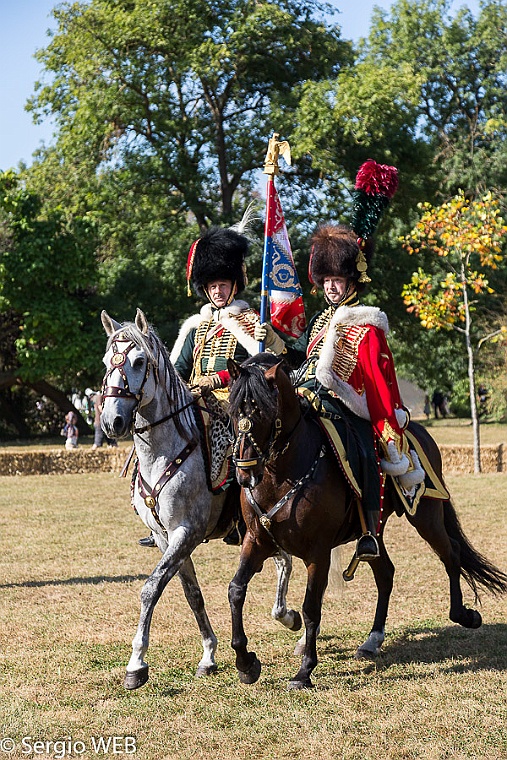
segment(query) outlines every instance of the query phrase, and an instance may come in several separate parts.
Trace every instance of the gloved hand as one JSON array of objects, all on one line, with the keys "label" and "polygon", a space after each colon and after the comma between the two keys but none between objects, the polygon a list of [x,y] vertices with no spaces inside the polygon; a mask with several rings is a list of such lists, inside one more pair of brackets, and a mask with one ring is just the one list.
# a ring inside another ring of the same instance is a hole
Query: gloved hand
[{"label": "gloved hand", "polygon": [[410,456],[412,460],[412,468],[410,469],[404,474],[398,477],[399,482],[404,491],[409,492],[417,485],[425,480],[425,472],[421,464],[418,456],[414,450],[410,448]]},{"label": "gloved hand", "polygon": [[407,457],[404,453],[399,453],[394,441],[390,440],[387,444],[386,458],[381,459],[381,467],[383,471],[392,476],[399,476],[406,473],[410,463]]},{"label": "gloved hand", "polygon": [[254,330],[254,337],[256,341],[265,342],[265,349],[277,355],[282,354],[285,348],[285,343],[281,337],[275,332],[269,323],[261,323],[263,324],[256,323]]},{"label": "gloved hand", "polygon": [[201,395],[201,396],[205,397],[211,394],[212,391],[218,388],[222,387],[222,381],[219,375],[215,373],[215,374],[207,376],[202,376],[198,378],[197,382]]}]

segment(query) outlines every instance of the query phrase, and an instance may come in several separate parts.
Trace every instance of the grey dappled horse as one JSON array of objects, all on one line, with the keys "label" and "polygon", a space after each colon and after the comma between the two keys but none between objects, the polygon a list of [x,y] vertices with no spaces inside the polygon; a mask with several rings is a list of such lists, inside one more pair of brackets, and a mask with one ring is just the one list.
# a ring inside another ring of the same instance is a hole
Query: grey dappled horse
[{"label": "grey dappled horse", "polygon": [[[141,612],[124,683],[127,689],[138,688],[148,681],[148,666],[144,659],[149,645],[149,630],[155,606],[165,587],[174,575],[178,573],[186,597],[200,629],[203,646],[203,656],[197,668],[198,677],[216,672],[215,655],[217,640],[208,618],[191,556],[196,547],[208,538],[222,538],[232,525],[221,517],[233,498],[239,498],[239,488],[235,482],[226,491],[215,495],[209,490],[200,437],[193,411],[195,400],[171,363],[166,348],[138,308],[134,323],[120,324],[103,311],[102,322],[109,338],[104,359],[106,373],[104,378],[102,426],[107,436],[120,439],[132,431],[138,463],[133,490],[133,505],[147,527],[152,530],[162,556],[141,590]],[[282,551],[274,557],[278,579],[277,591],[272,616],[289,629],[298,630],[301,626],[301,615],[286,608],[286,594],[292,566],[291,557]]]}]

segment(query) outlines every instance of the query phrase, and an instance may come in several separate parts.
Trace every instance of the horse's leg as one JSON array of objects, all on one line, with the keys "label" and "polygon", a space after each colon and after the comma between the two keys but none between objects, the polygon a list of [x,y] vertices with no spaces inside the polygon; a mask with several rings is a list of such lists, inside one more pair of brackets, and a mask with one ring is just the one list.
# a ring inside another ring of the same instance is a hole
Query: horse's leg
[{"label": "horse's leg", "polygon": [[379,653],[385,637],[385,624],[387,617],[390,598],[393,586],[395,568],[388,554],[382,537],[378,537],[380,556],[369,563],[373,573],[377,589],[377,603],[373,625],[370,633],[365,642],[358,647],[355,654],[356,659],[366,659],[373,660]]},{"label": "horse's leg", "polygon": [[291,609],[287,611],[286,600],[290,576],[292,571],[292,557],[284,551],[280,549],[278,554],[273,557],[277,572],[277,587],[275,601],[271,614],[273,618],[289,629],[296,631],[300,629],[302,625],[301,615],[296,611]]},{"label": "horse's leg", "polygon": [[197,677],[209,675],[217,671],[217,667],[214,657],[217,646],[217,639],[215,635],[206,612],[203,596],[196,576],[193,561],[189,556],[179,569],[179,576],[186,599],[193,613],[201,633],[203,648],[203,657],[199,663],[196,673]]},{"label": "horse's leg", "polygon": [[124,686],[128,689],[135,689],[140,687],[148,681],[148,666],[144,659],[149,643],[149,632],[154,608],[165,587],[194,549],[195,545],[190,539],[185,529],[181,527],[171,533],[168,545],[162,557],[141,590],[141,611],[137,630],[132,643],[132,654],[127,666]]},{"label": "horse's leg", "polygon": [[[328,579],[328,584],[331,588],[337,586],[342,587],[343,583],[341,576],[341,554],[342,546],[337,546],[332,549],[331,554],[331,561]],[[306,630],[299,639],[295,646],[293,654],[296,656],[302,656],[304,652],[306,643]],[[317,629],[317,639],[320,634],[320,624]],[[337,581],[338,572],[340,576],[339,580]]]},{"label": "horse's leg", "polygon": [[482,622],[482,617],[478,611],[466,607],[463,603],[463,597],[460,582],[461,568],[459,534],[454,538],[450,536],[445,526],[444,509],[448,503],[451,510],[455,510],[450,503],[433,500],[429,503],[423,497],[414,516],[407,516],[423,539],[429,544],[443,563],[449,578],[450,590],[450,605],[449,618],[454,622],[468,628],[479,628]]},{"label": "horse's leg", "polygon": [[245,632],[243,622],[243,609],[248,585],[251,579],[262,567],[263,563],[272,550],[270,546],[264,547],[253,540],[249,540],[248,532],[243,542],[238,570],[229,585],[228,595],[231,610],[232,630],[231,646],[236,651],[236,667],[238,671],[239,678],[242,683],[249,684],[255,683],[258,679],[261,671],[261,664],[254,652],[249,652],[247,648],[248,641]]},{"label": "horse's leg", "polygon": [[327,585],[330,560],[329,552],[327,558],[307,565],[307,584],[303,608],[303,616],[306,630],[305,647],[300,668],[297,674],[289,681],[288,689],[307,689],[313,687],[310,676],[317,664],[316,640],[321,617],[323,595]]}]

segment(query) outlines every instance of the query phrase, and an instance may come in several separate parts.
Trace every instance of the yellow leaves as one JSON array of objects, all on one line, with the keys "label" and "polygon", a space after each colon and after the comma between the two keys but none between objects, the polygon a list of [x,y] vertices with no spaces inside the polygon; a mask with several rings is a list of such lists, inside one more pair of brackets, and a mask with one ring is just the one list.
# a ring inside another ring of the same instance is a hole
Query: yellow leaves
[{"label": "yellow leaves", "polygon": [[493,198],[490,192],[485,194],[480,200],[474,201],[465,198],[461,191],[456,197],[438,207],[433,207],[428,203],[417,205],[423,212],[418,222],[407,236],[399,238],[403,246],[411,255],[423,248],[441,257],[452,257],[458,260],[463,257],[474,255],[479,257],[481,266],[495,268],[502,259],[502,249],[507,230],[504,220],[499,216],[498,201]]},{"label": "yellow leaves", "polygon": [[[403,246],[412,256],[423,251],[448,260],[450,269],[443,278],[427,274],[420,268],[412,276],[411,282],[403,287],[402,296],[408,311],[415,314],[426,329],[450,329],[459,322],[464,322],[466,315],[464,288],[476,295],[489,295],[494,293],[482,268],[497,269],[502,260],[507,227],[499,213],[498,203],[489,192],[477,200],[467,199],[462,192],[439,207],[433,207],[428,203],[418,204],[422,215],[409,234],[399,239]],[[474,311],[474,302],[468,304],[469,312]],[[456,272],[462,272],[463,281],[457,276]]]}]

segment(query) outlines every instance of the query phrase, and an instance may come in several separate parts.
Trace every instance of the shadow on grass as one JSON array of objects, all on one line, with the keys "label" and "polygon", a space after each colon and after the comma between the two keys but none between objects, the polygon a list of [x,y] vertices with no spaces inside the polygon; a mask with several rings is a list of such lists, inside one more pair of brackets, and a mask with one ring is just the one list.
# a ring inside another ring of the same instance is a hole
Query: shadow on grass
[{"label": "shadow on grass", "polygon": [[[387,671],[393,666],[412,664],[426,664],[439,665],[439,669],[448,673],[461,673],[482,670],[492,670],[503,671],[507,670],[507,624],[497,623],[483,626],[479,629],[471,630],[450,626],[439,628],[410,628],[390,641],[388,636],[386,645],[377,661],[371,666],[378,671]],[[408,677],[413,678],[415,674],[411,673]]]},{"label": "shadow on grass", "polygon": [[140,580],[146,580],[149,576],[145,574],[127,575],[110,577],[106,576],[78,577],[63,579],[32,581],[27,581],[16,583],[10,583],[0,584],[0,588],[4,589],[11,588],[38,588],[54,586],[92,585],[97,585],[103,583],[128,583]]}]

